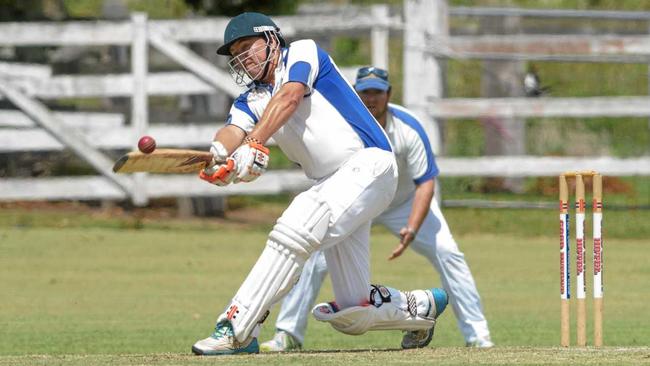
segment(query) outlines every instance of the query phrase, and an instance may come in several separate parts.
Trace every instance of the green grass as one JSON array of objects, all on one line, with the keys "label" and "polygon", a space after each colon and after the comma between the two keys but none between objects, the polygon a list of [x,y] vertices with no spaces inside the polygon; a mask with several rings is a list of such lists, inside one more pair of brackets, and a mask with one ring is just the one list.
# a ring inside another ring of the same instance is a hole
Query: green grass
[{"label": "green grass", "polygon": [[538,365],[542,364],[557,365],[575,364],[592,365],[649,364],[650,348],[605,348],[600,350],[590,349],[573,349],[518,347],[499,347],[491,350],[478,350],[459,348],[440,348],[411,351],[379,350],[352,352],[306,352],[276,355],[263,354],[251,356],[225,356],[218,359],[208,359],[180,354],[130,355],[83,355],[47,356],[5,357],[0,361],[0,365],[80,365],[89,366],[102,365],[204,365],[217,363],[221,365],[333,365],[454,365],[458,364],[485,365],[502,365],[506,364],[523,365]]},{"label": "green grass", "polygon": [[[11,230],[24,230],[37,228],[90,230],[101,229],[145,231],[156,230],[182,233],[208,231],[235,231],[240,230],[265,232],[271,229],[275,219],[281,214],[289,199],[289,195],[273,195],[271,196],[235,196],[235,201],[225,219],[202,219],[182,220],[170,219],[173,213],[160,210],[155,215],[145,209],[133,211],[127,214],[119,210],[103,212],[91,209],[81,205],[53,205],[49,208],[42,207],[36,210],[13,208],[0,208],[0,235]],[[454,235],[483,235],[491,233],[498,233],[507,235],[536,237],[554,234],[557,228],[557,214],[555,210],[547,209],[500,209],[490,210],[486,209],[449,207],[442,209]],[[605,225],[603,229],[607,237],[623,239],[642,239],[650,237],[650,210],[634,209],[624,209],[610,210],[605,206],[604,215]],[[466,198],[512,199],[512,195],[505,194],[501,195],[460,194],[445,188],[444,193],[445,199]],[[256,211],[257,220],[247,214],[252,211]],[[529,195],[530,200],[539,200],[539,196]],[[378,227],[375,231],[383,233],[382,229]],[[547,199],[540,202],[556,202]],[[650,187],[646,187],[646,195]]]},{"label": "green grass", "polygon": [[[216,317],[239,286],[262,249],[269,224],[248,225],[223,221],[150,219],[139,219],[139,226],[125,225],[131,218],[92,215],[88,213],[52,212],[43,210],[39,213],[4,209],[0,214],[0,365],[66,364],[87,365],[161,364],[203,364],[213,361],[187,356],[192,342],[209,334]],[[229,364],[403,364],[461,364],[465,363],[502,364],[580,363],[593,364],[643,363],[649,361],[650,318],[645,316],[650,296],[645,282],[650,274],[644,254],[650,233],[648,212],[606,212],[605,261],[606,307],[604,331],[606,348],[602,350],[556,349],[559,339],[557,218],[553,211],[446,209],[446,215],[473,272],[497,348],[490,351],[466,350],[451,311],[441,317],[431,349],[408,352],[393,351],[399,344],[400,332],[374,332],[358,337],[340,335],[327,325],[310,320],[305,347],[309,352],[300,354],[247,356],[221,359]],[[374,229],[372,244],[373,281],[405,289],[441,286],[437,274],[423,258],[411,252],[390,264],[385,259],[397,241],[384,230]],[[260,338],[272,336],[274,315],[270,316]],[[318,300],[332,299],[331,287],[328,280]]]}]

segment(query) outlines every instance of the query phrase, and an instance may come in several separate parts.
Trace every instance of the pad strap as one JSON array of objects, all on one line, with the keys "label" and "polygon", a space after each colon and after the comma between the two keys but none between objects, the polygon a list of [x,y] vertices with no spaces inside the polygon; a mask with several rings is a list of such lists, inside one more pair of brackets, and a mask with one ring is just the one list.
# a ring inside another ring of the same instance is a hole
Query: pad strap
[{"label": "pad strap", "polygon": [[369,303],[376,307],[380,307],[384,303],[391,303],[391,295],[389,290],[385,286],[372,284],[369,299]]}]

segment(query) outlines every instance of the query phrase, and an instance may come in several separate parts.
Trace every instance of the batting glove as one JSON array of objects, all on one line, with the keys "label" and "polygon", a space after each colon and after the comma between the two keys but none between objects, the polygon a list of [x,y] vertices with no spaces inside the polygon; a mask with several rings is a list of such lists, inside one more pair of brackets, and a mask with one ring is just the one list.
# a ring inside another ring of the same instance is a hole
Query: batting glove
[{"label": "batting glove", "polygon": [[225,163],[229,155],[227,150],[224,145],[220,142],[216,140],[214,141],[213,141],[210,148],[210,152],[213,156],[213,160],[215,164],[221,164]]},{"label": "batting glove", "polygon": [[199,174],[199,178],[217,186],[225,186],[233,182],[236,176],[235,161],[231,158],[227,158],[225,164],[219,164],[203,169]]},{"label": "batting glove", "polygon": [[245,182],[250,182],[256,179],[265,172],[269,161],[269,149],[257,142],[248,142],[235,150],[231,157],[235,162],[236,175],[234,179],[234,183]]}]

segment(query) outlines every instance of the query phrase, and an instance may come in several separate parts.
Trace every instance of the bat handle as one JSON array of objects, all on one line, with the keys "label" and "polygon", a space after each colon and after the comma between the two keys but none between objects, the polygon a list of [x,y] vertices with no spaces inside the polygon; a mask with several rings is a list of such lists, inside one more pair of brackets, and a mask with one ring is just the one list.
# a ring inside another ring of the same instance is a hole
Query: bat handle
[{"label": "bat handle", "polygon": [[214,155],[211,155],[209,159],[206,159],[206,165],[205,167],[206,169],[211,168],[217,165],[225,163],[225,161],[223,162],[219,162],[215,159]]}]

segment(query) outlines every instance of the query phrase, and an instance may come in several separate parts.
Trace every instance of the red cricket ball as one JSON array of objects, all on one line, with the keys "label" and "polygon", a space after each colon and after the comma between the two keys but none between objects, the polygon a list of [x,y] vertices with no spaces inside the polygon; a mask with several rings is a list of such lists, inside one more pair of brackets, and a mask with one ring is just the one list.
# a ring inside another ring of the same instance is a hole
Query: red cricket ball
[{"label": "red cricket ball", "polygon": [[138,143],[138,149],[143,153],[148,154],[152,153],[155,149],[156,147],[156,143],[154,139],[150,136],[145,136],[141,137]]}]

